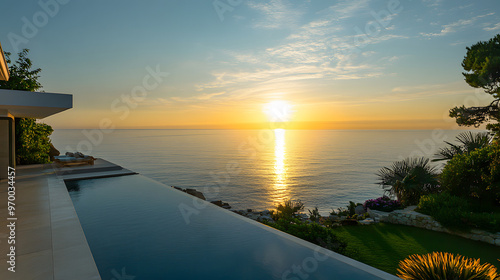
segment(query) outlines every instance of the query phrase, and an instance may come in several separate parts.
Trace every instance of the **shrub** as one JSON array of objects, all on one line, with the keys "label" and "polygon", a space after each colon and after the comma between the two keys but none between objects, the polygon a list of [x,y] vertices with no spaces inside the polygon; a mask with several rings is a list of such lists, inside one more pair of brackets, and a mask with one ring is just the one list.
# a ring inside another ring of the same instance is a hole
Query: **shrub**
[{"label": "shrub", "polygon": [[415,205],[419,202],[420,196],[427,194],[438,192],[439,186],[435,167],[430,166],[429,159],[423,158],[408,158],[402,161],[394,162],[391,167],[384,167],[376,174],[379,178],[379,183],[389,195],[394,196],[402,203],[406,205]]},{"label": "shrub", "polygon": [[492,232],[492,233],[499,232],[500,232],[500,213],[479,213],[469,212],[465,217],[467,224],[474,228],[481,229]]},{"label": "shrub", "polygon": [[330,213],[331,216],[340,216],[338,217],[345,216],[350,218],[354,218],[353,219],[358,217],[355,210],[357,206],[362,206],[362,204],[360,203],[354,203],[353,201],[349,201],[349,206],[348,204],[346,208],[340,207],[336,209],[338,210],[332,210]]},{"label": "shrub", "polygon": [[431,280],[444,280],[453,279],[460,280],[464,279],[491,280],[498,279],[499,275],[498,275],[496,267],[488,263],[481,264],[479,259],[468,258],[458,255],[454,255],[450,253],[435,252],[424,255],[412,255],[399,263],[398,276],[403,279],[410,280],[418,280],[422,279]]},{"label": "shrub", "polygon": [[443,226],[451,229],[460,230],[465,230],[470,227],[465,222],[465,216],[469,209],[469,205],[465,199],[445,193],[441,193],[439,194],[434,194],[422,196],[418,205],[417,211],[431,216]]},{"label": "shrub", "polygon": [[275,220],[285,219],[288,220],[294,218],[297,214],[299,212],[304,209],[304,204],[299,200],[294,201],[292,200],[287,200],[282,203],[284,204],[279,204],[276,208],[276,212],[272,214],[272,218]]},{"label": "shrub", "polygon": [[500,144],[492,144],[484,148],[474,150],[468,154],[456,155],[445,165],[441,175],[441,183],[443,188],[452,194],[457,196],[466,197],[472,200],[479,200],[481,204],[490,205],[500,202]]},{"label": "shrub", "polygon": [[340,208],[337,208],[337,210],[332,209],[332,211],[330,213],[331,216],[335,216],[335,215],[340,217],[341,216],[349,216],[350,212],[348,209],[342,207],[338,207]]},{"label": "shrub", "polygon": [[365,209],[369,208],[373,210],[377,210],[386,212],[390,212],[394,210],[401,209],[402,209],[402,207],[401,203],[397,200],[392,200],[388,197],[387,196],[383,196],[376,199],[371,199],[366,201],[363,205]]},{"label": "shrub", "polygon": [[355,209],[358,205],[362,205],[358,203],[354,203],[353,201],[349,201],[349,206],[348,204],[347,208],[349,212],[349,216],[351,216],[355,215]]},{"label": "shrub", "polygon": [[312,211],[308,209],[309,213],[309,219],[314,222],[318,222],[320,221],[321,215],[320,216],[319,211],[317,207],[315,207]]},{"label": "shrub", "polygon": [[341,219],[340,224],[343,226],[354,226],[358,225],[358,223],[357,219],[351,218],[348,219],[342,220]]},{"label": "shrub", "polygon": [[442,225],[450,229],[463,230],[468,230],[473,228],[496,232],[500,231],[500,213],[476,212],[472,212],[470,203],[464,198],[451,195],[445,192],[445,193],[427,195],[421,197],[420,201],[416,210],[421,213],[426,214],[431,216]]},{"label": "shrub", "polygon": [[347,242],[341,239],[335,234],[331,228],[327,228],[320,225],[316,223],[307,223],[301,222],[297,219],[293,220],[293,221],[282,219],[274,223],[268,223],[268,225],[282,231],[302,239],[318,245],[330,250],[343,254],[346,252]]},{"label": "shrub", "polygon": [[421,197],[418,205],[418,209],[422,213],[430,215],[431,213],[439,211],[440,209],[447,208],[454,209],[460,211],[469,211],[469,205],[466,199],[459,197],[448,194],[450,193],[442,192],[444,193],[426,195]]},{"label": "shrub", "polygon": [[[302,239],[339,253],[344,254],[348,243],[336,236],[332,229],[323,226],[317,223],[309,223],[303,222],[296,217],[297,213],[302,210],[303,210],[304,206],[300,200],[294,201],[290,200],[286,200],[283,204],[279,204],[276,208],[276,213],[272,214],[275,222],[262,222],[272,227]],[[310,212],[312,216],[316,217],[320,220],[319,212],[316,206],[315,209]]]},{"label": "shrub", "polygon": [[49,163],[50,161],[49,151],[51,142],[49,137],[54,130],[48,125],[36,122],[36,120],[31,118],[22,118],[20,119],[16,119],[15,127],[16,151],[16,161],[20,164],[30,164]]}]

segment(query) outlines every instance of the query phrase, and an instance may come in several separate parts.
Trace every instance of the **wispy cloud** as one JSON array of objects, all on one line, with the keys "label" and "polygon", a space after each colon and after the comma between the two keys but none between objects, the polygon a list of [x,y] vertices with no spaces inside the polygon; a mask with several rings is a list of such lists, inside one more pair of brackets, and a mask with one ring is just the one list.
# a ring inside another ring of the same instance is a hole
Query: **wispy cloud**
[{"label": "wispy cloud", "polygon": [[176,103],[188,103],[193,104],[202,103],[208,101],[213,98],[219,96],[223,95],[227,92],[215,92],[213,93],[202,93],[198,95],[187,97],[174,96],[166,98],[161,97],[153,99],[148,102],[146,102],[142,105],[156,106],[161,105],[159,106],[172,105]]},{"label": "wispy cloud", "polygon": [[347,98],[341,99],[337,98],[333,101],[325,100],[320,103],[323,104],[326,102],[333,103],[344,106],[356,106],[372,104],[378,104],[398,102],[405,102],[430,98],[434,98],[440,95],[449,96],[472,93],[470,89],[464,89],[463,82],[451,82],[453,83],[435,84],[431,84],[414,86],[396,87],[390,92],[383,94],[372,96],[368,96],[362,99],[363,100],[357,99],[355,100]]},{"label": "wispy cloud", "polygon": [[464,41],[457,41],[449,44],[451,45],[449,46],[461,46],[467,43]]},{"label": "wispy cloud", "polygon": [[438,95],[454,95],[471,93],[471,89],[467,88],[464,88],[464,84],[461,80],[457,82],[438,84],[429,84],[413,86],[396,87],[392,89],[391,93],[387,94],[384,98],[389,98],[393,100],[399,100],[401,101],[418,99],[437,96]]},{"label": "wispy cloud", "polygon": [[478,21],[479,19],[490,16],[496,14],[492,12],[487,14],[476,16],[469,19],[462,19],[449,24],[444,25],[442,26],[440,31],[436,33],[419,33],[422,35],[428,37],[444,36],[464,29],[472,25]]},{"label": "wispy cloud", "polygon": [[443,1],[444,0],[422,0],[422,1],[426,6],[433,7],[437,7],[441,5]]},{"label": "wispy cloud", "polygon": [[[376,35],[359,34],[354,28],[350,19],[356,15],[364,14],[361,20],[356,18],[362,28],[373,20],[372,10],[369,6],[370,0],[356,0],[354,1],[342,1],[319,12],[313,19],[293,29],[294,31],[284,38],[281,43],[261,49],[256,49],[244,52],[230,51],[223,51],[224,57],[218,59],[220,68],[212,72],[213,79],[196,85],[196,91],[207,93],[224,91],[228,93],[221,97],[227,100],[233,98],[248,98],[243,92],[251,92],[255,94],[266,94],[262,89],[269,90],[276,88],[295,88],[314,81],[324,83],[340,80],[353,80],[382,77],[385,66],[396,62],[398,56],[377,56],[370,47],[390,40],[409,38],[395,33],[394,28],[384,29]],[[283,0],[258,4],[251,2],[254,8],[269,16],[267,23],[269,27],[278,27],[277,22],[281,22],[281,13],[275,13],[274,9],[283,4]],[[386,21],[391,22],[396,15],[392,15]]]},{"label": "wispy cloud", "polygon": [[286,28],[290,28],[296,26],[297,22],[300,18],[303,12],[294,5],[292,5],[289,1],[285,0],[272,0],[268,1],[250,1],[246,4],[251,8],[259,12],[263,16],[254,22],[254,27],[258,28],[269,29]]},{"label": "wispy cloud", "polygon": [[216,93],[212,93],[208,94],[209,93],[204,93],[200,95],[194,97],[195,99],[202,100],[208,100],[213,98],[214,97],[222,95],[226,93],[227,92],[214,92]]},{"label": "wispy cloud", "polygon": [[336,4],[330,7],[321,13],[326,14],[333,16],[334,19],[339,20],[345,19],[361,15],[358,13],[362,10],[367,8],[370,0],[357,0],[347,1],[343,0],[345,1],[340,1]]},{"label": "wispy cloud", "polygon": [[492,26],[489,26],[484,28],[485,31],[493,31],[500,30],[500,23],[497,23]]}]

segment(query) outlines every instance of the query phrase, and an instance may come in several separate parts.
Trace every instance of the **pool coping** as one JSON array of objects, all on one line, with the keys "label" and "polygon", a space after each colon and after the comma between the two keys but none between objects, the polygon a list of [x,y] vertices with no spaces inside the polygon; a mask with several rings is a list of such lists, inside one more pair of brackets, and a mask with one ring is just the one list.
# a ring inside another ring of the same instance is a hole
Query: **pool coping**
[{"label": "pool coping", "polygon": [[61,167],[54,163],[50,165],[53,171],[53,176],[48,176],[49,193],[51,214],[52,240],[53,250],[54,272],[54,279],[88,279],[97,280],[101,278],[77,214],[65,183],[66,181],[92,179],[131,175],[139,174],[98,157],[94,165],[87,165],[71,167]]},{"label": "pool coping", "polygon": [[91,251],[72,202],[63,179],[52,176],[48,176],[47,180],[49,185],[49,193],[52,237],[52,242],[54,273],[54,279],[101,279]]},{"label": "pool coping", "polygon": [[[1,262],[0,269],[0,279],[50,279],[61,280],[72,279],[76,280],[83,279],[99,280],[101,278],[72,201],[67,190],[65,181],[132,175],[137,173],[102,159],[97,159],[97,164],[92,166],[60,167],[55,164],[41,164],[20,166],[16,168],[15,180],[16,194],[16,272],[8,272],[7,256],[3,251],[9,249],[7,239],[9,232],[6,226],[0,227]],[[8,180],[0,180],[0,193],[1,201],[7,201]],[[0,203],[0,216],[5,223],[7,216],[7,203]]]}]

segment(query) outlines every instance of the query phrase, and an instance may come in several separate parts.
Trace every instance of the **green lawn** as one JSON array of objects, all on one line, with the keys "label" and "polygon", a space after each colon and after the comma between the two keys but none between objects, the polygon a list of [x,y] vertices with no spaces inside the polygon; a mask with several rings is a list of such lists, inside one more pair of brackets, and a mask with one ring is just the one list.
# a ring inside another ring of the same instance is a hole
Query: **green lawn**
[{"label": "green lawn", "polygon": [[346,226],[335,228],[334,231],[348,242],[349,257],[353,258],[359,261],[380,269],[392,274],[396,274],[399,261],[404,259],[411,254],[423,254],[437,251],[444,252],[457,253],[467,257],[480,258],[482,263],[488,262],[500,269],[500,262],[496,259],[500,259],[500,247],[481,242],[469,240],[456,236],[408,226],[379,223],[374,225],[364,226]]}]

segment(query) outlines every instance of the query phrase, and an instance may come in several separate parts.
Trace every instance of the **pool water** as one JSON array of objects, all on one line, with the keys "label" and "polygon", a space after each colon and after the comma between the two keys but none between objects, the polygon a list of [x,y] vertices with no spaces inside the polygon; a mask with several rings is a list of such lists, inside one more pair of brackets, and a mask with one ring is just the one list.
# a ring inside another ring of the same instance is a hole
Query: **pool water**
[{"label": "pool water", "polygon": [[205,204],[200,200],[141,175],[128,176],[65,182],[102,278],[108,280],[130,279],[304,279],[305,275],[309,279],[392,279],[389,275],[348,259],[347,264],[342,256],[332,253],[325,255],[326,250],[270,228],[208,203]]}]

